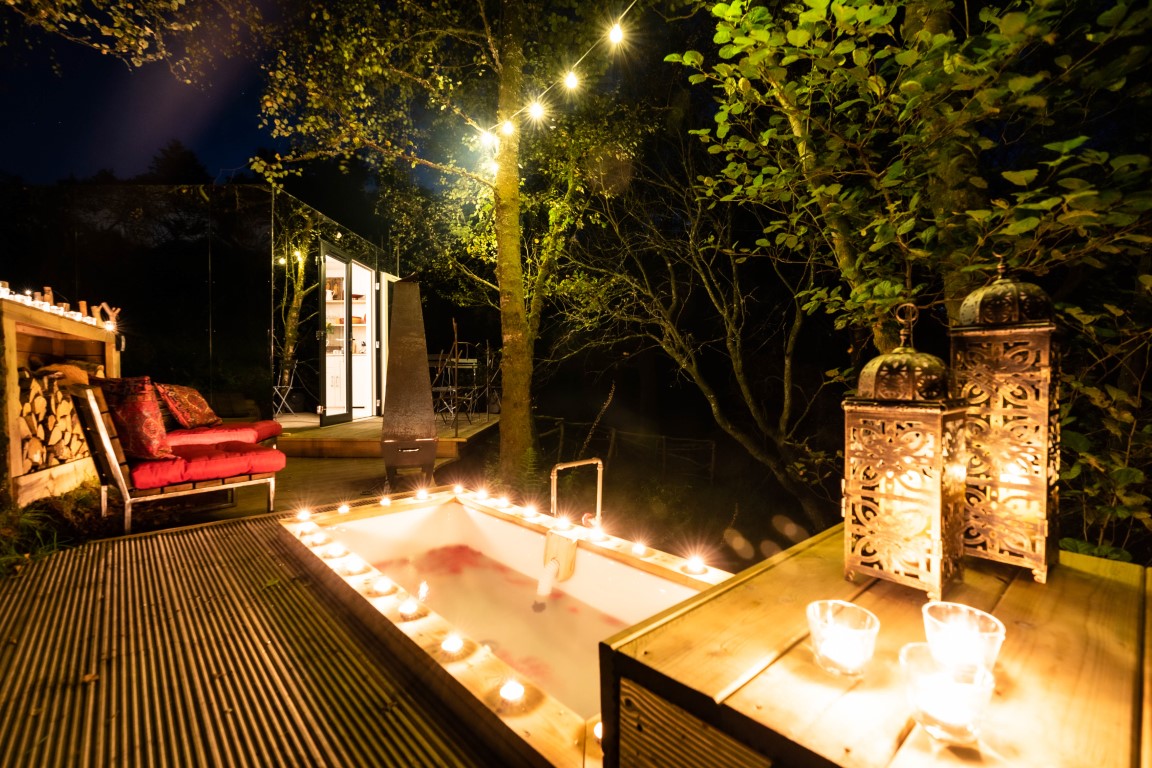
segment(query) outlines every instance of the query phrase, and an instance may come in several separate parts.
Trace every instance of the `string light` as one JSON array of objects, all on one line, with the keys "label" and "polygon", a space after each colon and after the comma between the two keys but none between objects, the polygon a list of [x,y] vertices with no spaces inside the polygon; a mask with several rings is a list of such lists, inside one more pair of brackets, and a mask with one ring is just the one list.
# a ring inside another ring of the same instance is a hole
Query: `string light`
[{"label": "string light", "polygon": [[[531,103],[514,114],[498,126],[499,131],[506,136],[512,135],[516,129],[513,119],[525,112],[533,121],[540,121],[545,115],[544,98],[552,88],[561,83],[569,90],[575,90],[579,85],[580,81],[576,71],[580,64],[589,56],[599,43],[599,40],[585,51],[560,80],[551,84]],[[622,22],[635,5],[637,0],[633,0],[611,26],[605,36],[612,47],[618,47],[624,40],[624,30]],[[498,144],[493,134],[497,126],[481,130],[480,142],[483,147],[494,150]],[[494,163],[489,167],[494,173],[495,169]]]}]

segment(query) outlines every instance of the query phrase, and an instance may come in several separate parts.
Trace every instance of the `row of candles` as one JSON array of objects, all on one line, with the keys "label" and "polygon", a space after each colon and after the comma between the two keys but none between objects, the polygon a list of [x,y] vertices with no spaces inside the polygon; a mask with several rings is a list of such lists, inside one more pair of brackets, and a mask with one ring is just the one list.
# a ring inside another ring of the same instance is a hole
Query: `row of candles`
[{"label": "row of candles", "polygon": [[6,283],[0,280],[0,299],[6,299],[27,306],[93,326],[102,326],[106,331],[116,331],[116,323],[111,320],[100,321],[97,317],[86,315],[78,311],[69,309],[66,305],[56,304],[34,297],[32,291],[27,290],[22,293],[12,291]]},{"label": "row of candles", "polygon": [[[995,683],[993,669],[1005,636],[1005,628],[1000,621],[986,612],[958,603],[931,601],[923,606],[922,612],[926,641],[906,644],[901,650],[899,657],[907,697],[915,719],[932,737],[948,743],[967,744],[977,740],[979,720],[991,698]],[[874,614],[863,607],[841,600],[821,600],[808,604],[807,617],[816,661],[821,668],[836,675],[860,675],[872,657],[881,622]]]}]

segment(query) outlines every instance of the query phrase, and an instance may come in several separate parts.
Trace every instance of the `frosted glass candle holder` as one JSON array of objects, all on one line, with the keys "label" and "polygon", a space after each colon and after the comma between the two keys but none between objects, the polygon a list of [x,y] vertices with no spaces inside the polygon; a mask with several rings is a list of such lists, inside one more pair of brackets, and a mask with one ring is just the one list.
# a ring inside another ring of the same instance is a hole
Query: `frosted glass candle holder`
[{"label": "frosted glass candle holder", "polygon": [[982,665],[958,666],[939,662],[927,643],[911,643],[903,647],[900,653],[900,664],[904,676],[907,698],[915,719],[934,739],[953,744],[970,744],[978,740],[980,720],[991,698],[995,683],[992,673]]},{"label": "frosted glass candle holder", "polygon": [[940,663],[958,666],[981,666],[989,670],[993,669],[1005,636],[1004,624],[989,613],[958,603],[931,601],[924,605],[922,609],[926,639],[933,655]]},{"label": "frosted glass candle holder", "polygon": [[841,675],[858,675],[873,656],[876,638],[880,625],[878,618],[871,612],[852,603],[840,600],[823,600],[810,603],[807,608],[807,616],[815,658],[819,666],[830,673]]}]

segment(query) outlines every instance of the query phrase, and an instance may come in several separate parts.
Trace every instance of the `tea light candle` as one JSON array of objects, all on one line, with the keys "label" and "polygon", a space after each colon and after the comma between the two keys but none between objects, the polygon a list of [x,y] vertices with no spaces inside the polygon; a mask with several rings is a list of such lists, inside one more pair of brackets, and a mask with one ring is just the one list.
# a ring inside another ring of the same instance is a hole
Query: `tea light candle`
[{"label": "tea light candle", "polygon": [[443,651],[449,654],[454,655],[460,653],[464,646],[463,638],[459,634],[451,633],[445,637],[440,646]]},{"label": "tea light candle", "polygon": [[514,679],[510,679],[504,683],[500,689],[500,695],[502,699],[508,702],[518,702],[524,697],[525,689],[523,685]]},{"label": "tea light candle", "polygon": [[849,602],[840,600],[821,600],[808,604],[807,615],[814,653],[818,665],[823,669],[834,674],[852,675],[859,674],[873,656],[876,636],[880,625],[878,618],[868,610]]},{"label": "tea light candle", "polygon": [[1005,627],[998,619],[983,611],[958,603],[931,601],[924,605],[922,610],[926,639],[933,655],[940,663],[961,666],[982,666],[990,670],[993,668],[1005,636]]},{"label": "tea light candle", "polygon": [[990,699],[994,686],[994,678],[988,670],[981,666],[960,667],[947,665],[937,660],[926,643],[913,643],[904,646],[900,654],[900,664],[905,676],[906,692],[914,717],[932,737],[945,742],[961,744],[971,743],[977,739],[979,721]]},{"label": "tea light candle", "polygon": [[420,612],[420,603],[414,598],[409,597],[398,605],[398,610],[401,616],[406,619],[416,618]]}]

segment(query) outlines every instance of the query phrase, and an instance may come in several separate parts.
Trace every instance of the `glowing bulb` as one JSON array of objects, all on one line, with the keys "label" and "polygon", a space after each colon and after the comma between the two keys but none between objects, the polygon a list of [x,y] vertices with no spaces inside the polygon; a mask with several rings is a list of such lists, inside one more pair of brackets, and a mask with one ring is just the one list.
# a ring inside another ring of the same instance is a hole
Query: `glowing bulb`
[{"label": "glowing bulb", "polygon": [[459,653],[464,648],[464,640],[459,634],[451,633],[443,639],[440,647],[446,653],[454,655]]},{"label": "glowing bulb", "polygon": [[643,542],[636,542],[631,546],[631,551],[634,556],[643,557],[648,554],[648,549]]},{"label": "glowing bulb", "polygon": [[533,101],[528,108],[528,114],[530,118],[537,121],[541,120],[544,116],[545,111],[542,103],[538,101]]},{"label": "glowing bulb", "polygon": [[510,702],[517,702],[521,700],[525,693],[524,686],[516,680],[512,679],[505,682],[500,689],[500,695],[503,700]]},{"label": "glowing bulb", "polygon": [[603,541],[607,538],[607,534],[604,531],[600,523],[594,523],[589,530],[589,539],[593,541]]},{"label": "glowing bulb", "polygon": [[486,169],[491,175],[496,175],[499,170],[499,163],[494,160],[491,160],[484,164]]},{"label": "glowing bulb", "polygon": [[293,254],[293,256],[298,260],[302,259],[302,254],[300,250],[298,249],[294,249]]},{"label": "glowing bulb", "polygon": [[398,606],[398,610],[402,617],[409,619],[414,618],[420,613],[420,604],[415,598],[409,597]]},{"label": "glowing bulb", "polygon": [[537,514],[537,508],[533,505],[524,505],[522,515],[526,519],[530,519],[534,518]]},{"label": "glowing bulb", "polygon": [[482,131],[480,138],[480,142],[483,147],[491,149],[497,145],[498,141],[497,137],[489,131]]},{"label": "glowing bulb", "polygon": [[418,599],[421,601],[425,601],[429,592],[429,587],[427,581],[422,581],[418,588]]},{"label": "glowing bulb", "polygon": [[569,71],[566,75],[564,81],[565,85],[569,90],[573,90],[579,86],[579,79],[574,71]]},{"label": "glowing bulb", "polygon": [[487,499],[488,493],[486,489],[482,488],[475,492],[478,499],[483,500]]},{"label": "glowing bulb", "polygon": [[558,530],[565,531],[571,528],[572,524],[568,517],[561,516],[556,519],[554,527]]},{"label": "glowing bulb", "polygon": [[310,510],[306,509],[302,509],[297,512],[296,517],[297,520],[303,522],[311,520],[312,514]]},{"label": "glowing bulb", "polygon": [[362,573],[368,569],[368,565],[361,558],[354,556],[350,556],[345,560],[341,570],[344,575],[353,575]]},{"label": "glowing bulb", "polygon": [[326,549],[323,556],[327,558],[332,558],[332,559],[345,557],[348,553],[347,549],[343,546],[337,543],[335,543]]},{"label": "glowing bulb", "polygon": [[595,737],[598,743],[602,742],[603,730],[603,721],[599,721],[594,725],[593,732]]},{"label": "glowing bulb", "polygon": [[337,507],[337,512],[342,515],[350,513],[350,507],[346,504],[342,504]]},{"label": "glowing bulb", "polygon": [[384,596],[392,593],[396,588],[394,583],[390,578],[383,576],[374,581],[372,584],[372,591],[377,595]]},{"label": "glowing bulb", "polygon": [[509,506],[509,500],[506,496],[502,496],[495,500],[495,505],[500,508],[504,508]]},{"label": "glowing bulb", "polygon": [[515,130],[515,126],[513,122],[509,120],[507,120],[502,123],[501,128],[501,132],[505,135],[512,135]]},{"label": "glowing bulb", "polygon": [[381,498],[379,504],[386,507],[391,505],[391,498],[386,496]]},{"label": "glowing bulb", "polygon": [[459,494],[463,493],[464,489],[462,485],[458,484],[456,484],[453,489],[454,493],[455,494],[459,495]]},{"label": "glowing bulb", "polygon": [[420,500],[425,500],[428,498],[429,494],[427,489],[421,488],[416,492],[416,498]]},{"label": "glowing bulb", "polygon": [[287,259],[281,256],[278,260],[278,264],[281,265],[286,265],[287,261]]},{"label": "glowing bulb", "polygon": [[623,39],[623,30],[620,24],[616,22],[609,31],[609,41],[614,45],[621,43]]},{"label": "glowing bulb", "polygon": [[297,528],[298,535],[303,536],[316,533],[319,529],[318,524],[308,521],[298,525]]},{"label": "glowing bulb", "polygon": [[114,321],[109,320],[104,322],[103,326],[106,331],[115,331],[116,325]]}]

